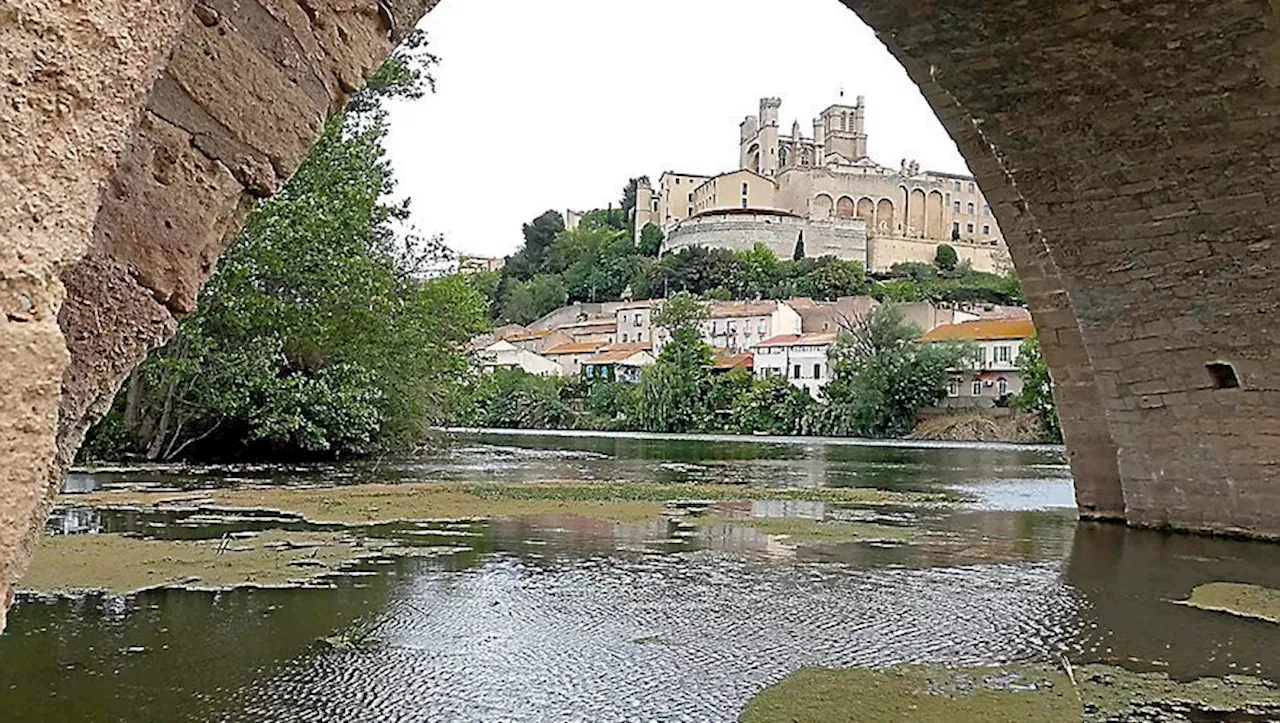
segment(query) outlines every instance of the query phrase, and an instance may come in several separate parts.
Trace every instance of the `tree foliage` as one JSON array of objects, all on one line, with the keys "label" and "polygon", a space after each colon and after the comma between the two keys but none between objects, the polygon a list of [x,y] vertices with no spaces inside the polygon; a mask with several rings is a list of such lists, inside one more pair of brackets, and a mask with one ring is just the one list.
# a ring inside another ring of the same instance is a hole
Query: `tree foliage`
[{"label": "tree foliage", "polygon": [[972,355],[968,348],[960,344],[918,342],[919,329],[903,320],[901,313],[891,307],[882,306],[843,329],[832,349],[833,379],[824,390],[829,402],[822,411],[822,429],[829,434],[874,437],[894,437],[904,435],[914,428],[920,410],[934,404],[945,395],[949,369],[959,366]]},{"label": "tree foliage", "polygon": [[1057,442],[1062,442],[1062,432],[1053,391],[1053,384],[1048,366],[1042,355],[1039,339],[1034,337],[1022,343],[1019,354],[1018,363],[1023,386],[1014,403],[1017,408],[1035,414],[1039,421],[1046,440]]},{"label": "tree foliage", "polygon": [[656,363],[646,369],[640,383],[637,416],[638,425],[646,431],[677,432],[701,428],[708,414],[707,397],[711,384],[712,350],[702,338],[699,323],[708,316],[708,308],[691,294],[683,293],[670,298],[653,316],[654,325],[665,330],[671,336],[663,346]]},{"label": "tree foliage", "polygon": [[959,261],[958,255],[954,247],[947,244],[940,244],[936,250],[934,263],[940,269],[946,272],[950,272],[955,270]]},{"label": "tree foliage", "polygon": [[316,146],[281,192],[258,206],[202,293],[198,311],[183,321],[173,341],[155,352],[131,378],[109,422],[125,430],[102,433],[125,439],[130,450],[152,459],[229,454],[280,457],[347,457],[418,439],[429,425],[445,419],[457,400],[457,383],[468,367],[462,344],[485,325],[488,311],[484,295],[459,276],[426,281],[421,274],[444,253],[439,240],[400,236],[393,229],[408,216],[407,202],[387,202],[395,184],[382,144],[386,131],[384,99],[421,96],[431,59],[417,35],[379,70],[346,110],[329,119]]}]

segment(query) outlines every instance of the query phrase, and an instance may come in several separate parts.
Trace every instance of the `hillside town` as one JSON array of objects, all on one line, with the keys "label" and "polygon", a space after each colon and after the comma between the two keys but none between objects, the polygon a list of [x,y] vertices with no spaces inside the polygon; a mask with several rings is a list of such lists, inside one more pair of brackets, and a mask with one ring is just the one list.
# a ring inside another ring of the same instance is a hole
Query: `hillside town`
[{"label": "hillside town", "polygon": [[[643,369],[654,364],[671,334],[653,322],[654,311],[662,307],[661,299],[635,302],[579,303],[562,307],[527,325],[510,324],[472,340],[472,349],[484,374],[514,368],[533,375],[638,383]],[[780,377],[818,400],[832,377],[831,350],[839,332],[882,305],[869,295],[825,301],[802,298],[779,300],[708,302],[709,316],[700,323],[701,338],[713,349],[715,373],[744,368],[758,378]],[[1017,359],[1022,345],[1036,334],[1028,312],[1021,307],[969,305],[964,308],[943,308],[924,301],[892,305],[906,321],[924,332],[921,341],[962,341],[975,345],[974,363],[952,371],[941,407],[956,409],[993,408],[1000,401],[1023,390]]]}]

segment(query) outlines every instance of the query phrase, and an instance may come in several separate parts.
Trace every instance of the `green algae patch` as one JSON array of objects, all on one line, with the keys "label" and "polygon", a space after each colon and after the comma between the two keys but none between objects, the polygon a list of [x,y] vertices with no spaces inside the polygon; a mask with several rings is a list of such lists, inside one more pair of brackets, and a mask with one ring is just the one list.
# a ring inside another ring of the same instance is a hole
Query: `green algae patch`
[{"label": "green algae patch", "polygon": [[882,723],[905,721],[924,723],[986,723],[1059,722],[1110,723],[1117,721],[1163,723],[1206,720],[1259,721],[1280,719],[1280,690],[1273,682],[1240,675],[1180,682],[1160,673],[1136,673],[1115,666],[1091,665],[1074,668],[1069,676],[1061,669],[1034,665],[985,668],[949,668],[934,666],[907,666],[885,670],[806,668],[769,687],[750,701],[740,719],[745,723]]},{"label": "green algae patch", "polygon": [[940,503],[948,499],[944,494],[904,493],[858,488],[820,489],[752,488],[730,485],[679,485],[612,483],[576,484],[559,483],[419,484],[370,484],[333,487],[280,487],[215,490],[204,493],[149,493],[143,490],[125,490],[66,496],[75,503],[99,506],[144,505],[203,505],[223,508],[264,509],[293,512],[315,523],[366,524],[445,518],[507,518],[549,515],[572,515],[632,523],[660,517],[668,510],[667,503],[694,500],[711,502],[733,500],[798,500],[875,505]]},{"label": "green algae patch", "polygon": [[712,516],[695,519],[698,525],[705,527],[724,525],[748,527],[770,536],[789,539],[799,543],[881,542],[907,543],[916,540],[922,533],[918,528],[893,526],[867,522],[848,522],[826,521],[794,517],[740,518]]},{"label": "green algae patch", "polygon": [[895,723],[906,720],[915,723],[1036,723],[1080,722],[1083,710],[1065,674],[1040,667],[1018,671],[1002,668],[955,669],[913,666],[887,670],[810,668],[801,670],[762,692],[749,702],[740,719],[744,723]]},{"label": "green algae patch", "polygon": [[1188,600],[1172,601],[1176,604],[1214,612],[1218,612],[1280,624],[1280,590],[1250,584],[1218,582],[1195,586]]},{"label": "green algae patch", "polygon": [[1121,668],[1102,665],[1087,665],[1075,670],[1085,705],[1087,723],[1118,721],[1261,721],[1280,720],[1280,690],[1274,682],[1248,676],[1228,676],[1221,678],[1202,678],[1185,682],[1176,680],[1163,673],[1137,673]]},{"label": "green algae patch", "polygon": [[46,536],[38,547],[31,566],[20,584],[24,590],[49,593],[93,590],[126,593],[167,586],[203,589],[223,589],[246,586],[279,587],[305,585],[378,548],[363,541],[337,533],[269,531],[228,540],[158,540],[115,534]]}]

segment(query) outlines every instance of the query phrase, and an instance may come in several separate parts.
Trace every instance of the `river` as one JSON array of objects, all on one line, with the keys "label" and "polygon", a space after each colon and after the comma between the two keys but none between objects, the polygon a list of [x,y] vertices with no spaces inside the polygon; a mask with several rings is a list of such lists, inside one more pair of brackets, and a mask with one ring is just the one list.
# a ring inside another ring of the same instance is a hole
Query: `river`
[{"label": "river", "polygon": [[[622,522],[569,513],[452,521],[420,535],[444,554],[364,560],[303,589],[155,590],[129,593],[20,594],[0,645],[0,719],[21,721],[733,721],[753,695],[803,666],[886,666],[904,664],[1106,663],[1183,678],[1246,673],[1274,680],[1280,675],[1280,625],[1171,604],[1206,582],[1228,581],[1280,588],[1276,546],[1076,522],[1068,469],[1058,448],[990,445],[865,445],[836,440],[454,432],[417,456],[347,464],[123,468],[73,472],[48,530],[50,536],[120,533],[165,539],[208,540],[276,527],[324,527],[259,511],[225,518],[77,504],[76,494],[115,489],[219,490],[268,485],[295,487],[389,483],[599,481],[672,485],[727,484],[766,488],[868,488],[913,493],[944,492],[964,499],[953,506],[851,505],[803,499],[739,501],[729,511],[745,520],[796,519],[862,525],[904,533],[796,545],[767,527],[724,523],[689,531],[668,519]],[[369,646],[333,647],[321,639],[352,628],[371,631]],[[405,528],[385,527],[370,533],[406,537]]]}]

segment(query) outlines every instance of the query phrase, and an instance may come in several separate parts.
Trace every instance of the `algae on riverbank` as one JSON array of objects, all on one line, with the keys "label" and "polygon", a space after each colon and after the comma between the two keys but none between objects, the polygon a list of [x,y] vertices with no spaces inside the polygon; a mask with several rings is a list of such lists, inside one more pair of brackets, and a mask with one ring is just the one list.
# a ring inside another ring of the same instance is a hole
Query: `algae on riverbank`
[{"label": "algae on riverbank", "polygon": [[386,543],[371,543],[343,534],[327,532],[292,532],[276,530],[241,536],[231,540],[156,540],[118,534],[68,535],[48,536],[41,541],[32,563],[21,584],[24,590],[46,592],[97,590],[125,593],[166,586],[219,589],[251,585],[269,587],[296,585],[312,581],[359,557],[378,550]]},{"label": "algae on riverbank", "polygon": [[696,519],[697,524],[704,529],[717,525],[742,526],[755,529],[766,535],[785,538],[801,543],[873,542],[909,542],[920,536],[923,532],[917,527],[894,526],[870,522],[856,522],[824,521],[794,517],[742,518],[711,516]]},{"label": "algae on riverbank", "polygon": [[944,495],[927,493],[905,493],[863,488],[750,488],[732,485],[673,485],[646,483],[545,483],[511,484],[507,483],[417,484],[370,484],[328,487],[283,487],[249,488],[192,493],[154,493],[143,490],[108,491],[64,497],[92,506],[207,504],[222,507],[282,510],[300,514],[309,521],[348,524],[368,524],[421,519],[519,517],[542,515],[575,515],[624,522],[636,522],[661,516],[667,502],[686,500],[724,501],[731,500],[803,500],[856,504],[937,504],[949,499]]},{"label": "algae on riverbank", "polygon": [[1250,584],[1218,582],[1196,586],[1187,600],[1173,602],[1177,604],[1213,612],[1218,612],[1280,624],[1280,590]]},{"label": "algae on riverbank", "polygon": [[1074,680],[1061,670],[1035,665],[985,668],[947,668],[936,666],[907,666],[887,670],[807,668],[793,674],[754,697],[740,716],[743,723],[976,723],[1078,723],[1115,723],[1173,723],[1214,720],[1264,721],[1280,717],[1280,688],[1271,682],[1242,675],[1180,682],[1160,673],[1136,673],[1114,666],[1088,665],[1073,669]]},{"label": "algae on riverbank", "polygon": [[951,669],[936,667],[913,666],[889,670],[804,668],[762,692],[749,702],[740,719],[744,723],[896,723],[903,720],[918,723],[1077,723],[1081,718],[1081,707],[1065,674],[1042,668],[1029,668],[1024,671],[996,668]]}]

